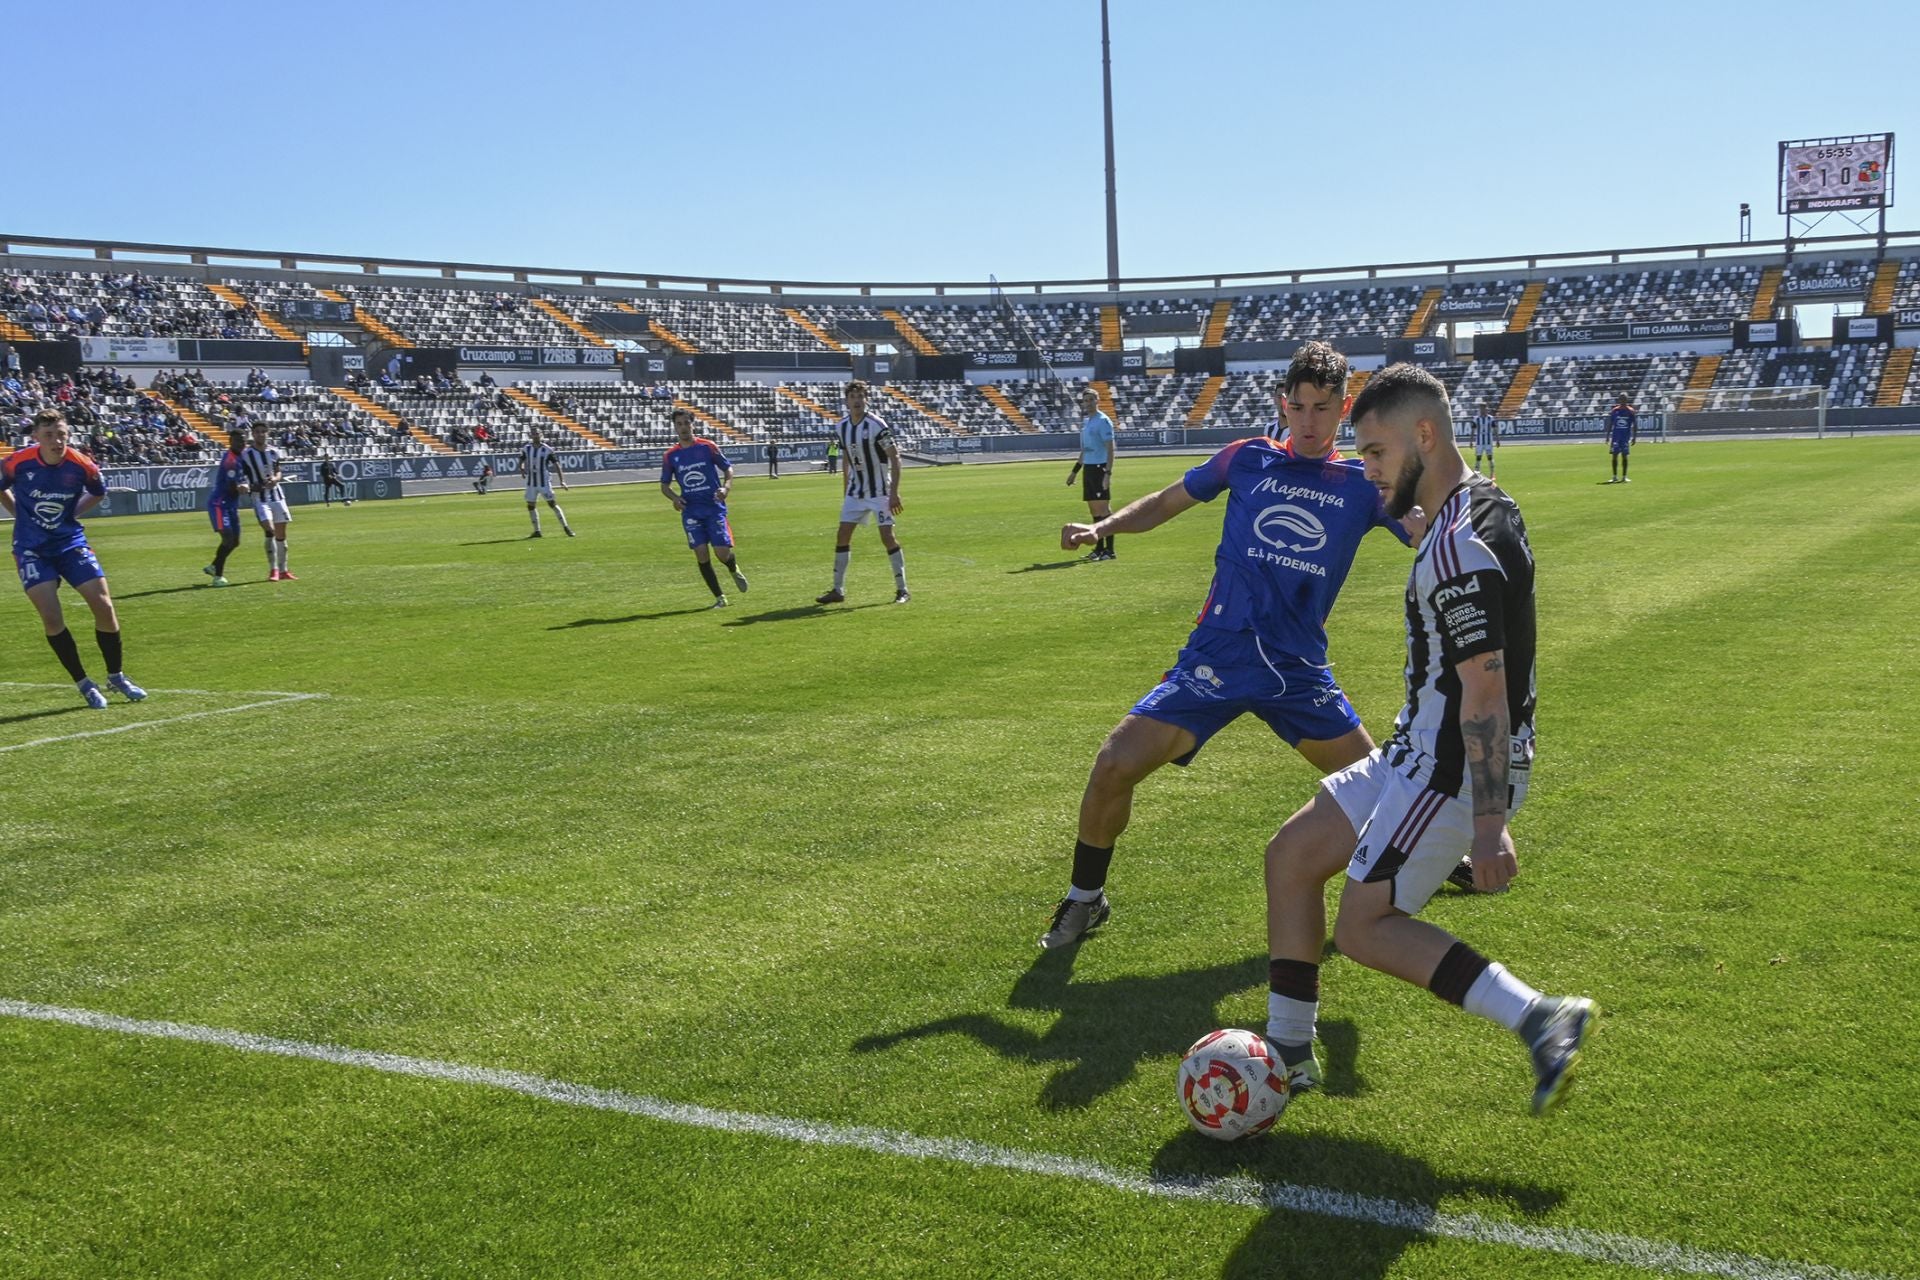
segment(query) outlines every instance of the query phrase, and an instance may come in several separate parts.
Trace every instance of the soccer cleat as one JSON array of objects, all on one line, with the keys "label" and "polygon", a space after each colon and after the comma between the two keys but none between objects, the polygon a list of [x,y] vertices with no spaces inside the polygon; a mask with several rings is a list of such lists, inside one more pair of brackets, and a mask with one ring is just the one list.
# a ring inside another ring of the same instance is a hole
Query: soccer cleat
[{"label": "soccer cleat", "polygon": [[1531,1106],[1534,1114],[1543,1115],[1561,1103],[1570,1087],[1577,1061],[1599,1010],[1590,999],[1578,997],[1541,997],[1541,1002],[1549,1006],[1539,1030],[1529,1046],[1537,1082]]},{"label": "soccer cleat", "polygon": [[1087,563],[1097,562],[1103,558],[1103,551],[1096,549],[1080,558],[1082,562]]},{"label": "soccer cleat", "polygon": [[213,587],[225,587],[229,585],[228,579],[223,576],[215,576],[209,585]]},{"label": "soccer cleat", "polygon": [[1471,893],[1499,894],[1507,892],[1507,887],[1493,890],[1481,890],[1476,886],[1471,857],[1463,857],[1459,863],[1448,873],[1447,881],[1466,892]]},{"label": "soccer cleat", "polygon": [[1045,949],[1056,949],[1076,941],[1105,922],[1110,917],[1110,904],[1103,892],[1100,897],[1091,901],[1081,901],[1070,898],[1063,898],[1053,914],[1048,931],[1039,939],[1039,946]]},{"label": "soccer cleat", "polygon": [[270,569],[268,581],[278,581],[280,577],[280,571],[277,569]]},{"label": "soccer cleat", "polygon": [[744,594],[748,589],[748,581],[744,574],[736,569],[730,569],[729,572],[734,582],[739,590]]},{"label": "soccer cleat", "polygon": [[202,573],[210,577],[219,577],[220,575],[216,570],[212,564],[203,567]]},{"label": "soccer cleat", "polygon": [[892,602],[897,605],[908,603],[911,599],[910,592],[904,588],[899,588]]},{"label": "soccer cleat", "polygon": [[537,539],[543,536],[541,530],[536,529],[528,535],[528,539]]},{"label": "soccer cleat", "polygon": [[1311,1046],[1306,1046],[1305,1056],[1296,1061],[1287,1061],[1288,1050],[1275,1043],[1274,1047],[1287,1069],[1287,1080],[1289,1091],[1295,1094],[1321,1087],[1323,1081],[1321,1065]]},{"label": "soccer cleat", "polygon": [[709,609],[720,609],[728,607],[728,601],[724,594],[715,597]]},{"label": "soccer cleat", "polygon": [[129,701],[134,702],[142,701],[148,696],[145,690],[136,685],[123,674],[109,675],[108,684]]},{"label": "soccer cleat", "polygon": [[1621,483],[1631,483],[1630,477],[1626,476],[1621,476]]},{"label": "soccer cleat", "polygon": [[563,526],[563,530],[566,537],[572,538],[577,536],[573,530],[568,526]]},{"label": "soccer cleat", "polygon": [[78,682],[77,687],[87,705],[91,708],[97,710],[106,710],[109,705],[107,697],[95,681],[89,678]]},{"label": "soccer cleat", "polygon": [[840,588],[834,588],[816,598],[816,604],[833,604],[845,602],[846,596]]},{"label": "soccer cleat", "polygon": [[296,575],[286,570],[282,570],[279,575],[281,581],[290,581],[297,580]]}]

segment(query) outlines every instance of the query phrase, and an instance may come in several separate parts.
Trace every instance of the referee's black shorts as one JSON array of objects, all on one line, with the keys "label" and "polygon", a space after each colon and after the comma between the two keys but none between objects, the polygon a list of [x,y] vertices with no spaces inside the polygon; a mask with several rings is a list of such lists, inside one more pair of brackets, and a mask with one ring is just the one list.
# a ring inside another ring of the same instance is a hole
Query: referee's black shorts
[{"label": "referee's black shorts", "polygon": [[1092,464],[1085,464],[1081,472],[1083,500],[1088,502],[1109,500],[1110,495],[1110,469],[1108,465]]}]

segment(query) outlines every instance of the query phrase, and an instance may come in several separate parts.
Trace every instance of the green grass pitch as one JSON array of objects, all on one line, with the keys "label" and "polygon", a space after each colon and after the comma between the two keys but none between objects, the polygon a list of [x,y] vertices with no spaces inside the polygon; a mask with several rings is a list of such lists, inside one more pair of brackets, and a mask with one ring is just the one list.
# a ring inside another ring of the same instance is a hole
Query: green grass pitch
[{"label": "green grass pitch", "polygon": [[[1,614],[0,759],[11,795],[0,823],[0,997],[520,1072],[679,1103],[1058,1155],[1120,1172],[1325,1189],[1536,1232],[1508,1241],[1121,1189],[1078,1178],[687,1127],[479,1087],[0,1016],[0,1275],[19,1276],[1625,1276],[1645,1270],[1556,1248],[1592,1231],[1796,1267],[1920,1277],[1920,897],[1912,727],[1920,711],[1920,439],[1643,446],[1629,486],[1607,486],[1600,445],[1503,450],[1501,478],[1526,513],[1539,561],[1540,758],[1517,833],[1522,877],[1504,899],[1440,895],[1427,914],[1542,988],[1592,994],[1607,1011],[1566,1109],[1535,1121],[1525,1057],[1502,1031],[1337,957],[1323,971],[1326,1093],[1298,1100],[1269,1139],[1222,1147],[1186,1133],[1171,1093],[1179,1053],[1212,1027],[1264,1025],[1263,841],[1314,789],[1313,772],[1249,719],[1143,786],[1113,865],[1113,922],[1071,955],[1041,957],[1033,944],[1065,882],[1080,788],[1100,738],[1173,658],[1205,591],[1220,518],[1204,506],[1090,566],[1057,551],[1058,526],[1085,511],[1057,463],[909,471],[901,530],[915,599],[900,609],[874,532],[857,534],[846,607],[814,608],[828,581],[838,490],[822,475],[742,479],[732,515],[752,590],[713,613],[669,509],[650,485],[562,493],[580,538],[528,541],[518,490],[297,511],[288,584],[272,584],[250,533],[221,592],[200,585],[213,540],[202,519],[148,516],[93,525],[147,704],[82,710],[21,600]],[[1378,737],[1401,702],[1405,549],[1378,534],[1365,545],[1330,627],[1338,676]],[[1122,458],[1117,499],[1171,482],[1192,459]],[[97,666],[84,610],[65,592],[83,654]],[[66,736],[162,718],[149,730]]]}]

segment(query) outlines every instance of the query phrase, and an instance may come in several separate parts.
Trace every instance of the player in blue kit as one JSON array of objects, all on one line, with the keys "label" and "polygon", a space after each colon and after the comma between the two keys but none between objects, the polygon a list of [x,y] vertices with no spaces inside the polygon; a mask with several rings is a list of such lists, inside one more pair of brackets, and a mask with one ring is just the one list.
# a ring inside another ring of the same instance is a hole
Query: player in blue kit
[{"label": "player in blue kit", "polygon": [[1356,463],[1341,459],[1333,446],[1348,401],[1346,358],[1324,342],[1309,342],[1296,354],[1275,397],[1289,437],[1237,440],[1171,485],[1094,524],[1064,526],[1062,548],[1096,545],[1113,534],[1147,532],[1197,504],[1228,495],[1213,582],[1189,641],[1161,683],[1137,703],[1102,744],[1083,794],[1070,888],[1040,942],[1046,949],[1067,945],[1106,920],[1111,910],[1103,890],[1115,842],[1129,822],[1134,787],[1165,764],[1188,765],[1210,737],[1246,712],[1255,714],[1324,775],[1366,757],[1374,745],[1327,665],[1325,622],[1364,535],[1379,526],[1408,544],[1424,527],[1417,511],[1403,523],[1387,516],[1383,500]]},{"label": "player in blue kit", "polygon": [[123,674],[120,629],[104,573],[87,542],[79,519],[107,496],[102,473],[89,457],[69,447],[69,427],[60,410],[48,409],[35,414],[31,431],[36,445],[17,451],[0,464],[0,504],[14,517],[13,550],[23,588],[43,622],[48,641],[89,707],[104,711],[109,703],[100,686],[86,675],[75,640],[67,628],[57,594],[62,580],[76,589],[94,613],[97,643],[109,673],[108,684],[130,701],[140,701],[148,695]]},{"label": "player in blue kit", "polygon": [[693,415],[686,409],[676,409],[671,416],[680,442],[665,454],[660,481],[661,492],[681,515],[689,547],[694,553],[702,577],[714,596],[713,608],[725,608],[728,603],[712,566],[710,548],[718,548],[721,561],[742,593],[748,591],[748,580],[740,569],[728,520],[726,501],[733,479],[732,462],[709,440],[693,436]]},{"label": "player in blue kit", "polygon": [[1616,402],[1607,419],[1611,477],[1609,483],[1630,483],[1627,473],[1630,447],[1637,439],[1637,413],[1629,404],[1627,395],[1623,393],[1616,398]]},{"label": "player in blue kit", "polygon": [[211,586],[224,587],[230,584],[223,574],[227,560],[240,541],[239,498],[248,492],[241,455],[245,447],[245,436],[238,431],[231,433],[229,448],[216,468],[210,489],[206,508],[213,530],[221,537],[213,561],[202,569],[212,579]]}]

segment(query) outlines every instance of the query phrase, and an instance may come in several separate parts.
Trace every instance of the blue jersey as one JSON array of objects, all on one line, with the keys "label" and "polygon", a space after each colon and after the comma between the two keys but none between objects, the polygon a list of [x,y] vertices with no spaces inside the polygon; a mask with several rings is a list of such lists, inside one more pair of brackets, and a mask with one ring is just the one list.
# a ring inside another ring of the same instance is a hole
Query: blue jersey
[{"label": "blue jersey", "polygon": [[1237,441],[1185,474],[1186,492],[1203,502],[1228,493],[1213,583],[1197,621],[1198,626],[1250,633],[1273,651],[1313,665],[1325,665],[1327,641],[1324,626],[1364,535],[1375,527],[1387,528],[1404,543],[1409,541],[1404,527],[1387,515],[1381,493],[1364,476],[1360,462],[1341,459],[1337,452],[1321,460],[1296,457],[1290,446],[1266,437]]},{"label": "blue jersey", "polygon": [[1114,435],[1113,423],[1104,412],[1097,411],[1084,420],[1081,430],[1081,461],[1083,465],[1107,466],[1111,464]]},{"label": "blue jersey", "polygon": [[30,551],[49,556],[85,545],[85,534],[75,512],[84,493],[104,498],[106,490],[101,471],[88,456],[69,447],[59,462],[49,465],[42,459],[37,445],[14,453],[0,464],[0,487],[10,490],[16,509],[12,545],[15,552]]},{"label": "blue jersey", "polygon": [[240,456],[229,449],[223,456],[213,475],[206,506],[209,511],[222,507],[237,507],[239,500],[239,486],[245,482],[245,474]]},{"label": "blue jersey", "polygon": [[1610,433],[1615,440],[1627,440],[1637,423],[1637,415],[1633,409],[1623,406],[1614,408],[1609,414],[1607,420]]},{"label": "blue jersey", "polygon": [[669,449],[663,461],[661,482],[677,481],[683,502],[690,508],[723,508],[724,504],[717,496],[732,462],[709,440],[697,437],[689,443]]}]

